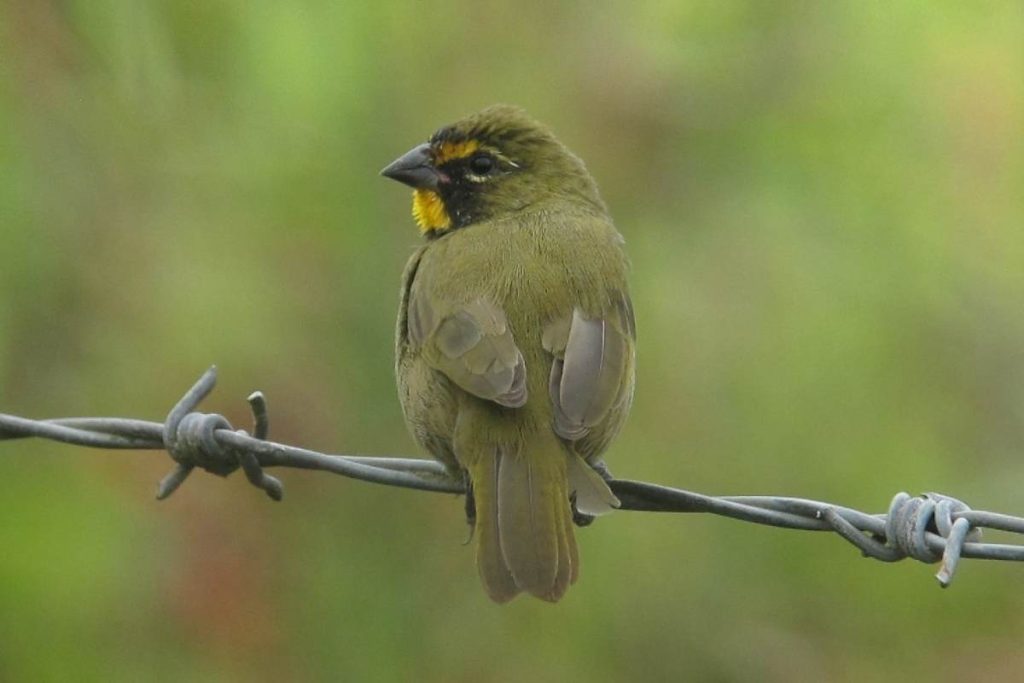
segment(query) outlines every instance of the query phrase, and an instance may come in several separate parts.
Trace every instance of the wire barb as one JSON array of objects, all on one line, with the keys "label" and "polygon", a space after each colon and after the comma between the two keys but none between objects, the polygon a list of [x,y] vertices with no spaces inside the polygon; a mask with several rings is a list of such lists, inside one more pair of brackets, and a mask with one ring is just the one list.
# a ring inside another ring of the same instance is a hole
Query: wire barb
[{"label": "wire barb", "polygon": [[[187,478],[196,466],[217,475],[226,477],[241,466],[251,484],[264,490],[274,501],[281,501],[283,494],[283,487],[280,481],[264,473],[256,457],[249,451],[223,447],[217,437],[218,430],[233,431],[230,423],[222,415],[193,412],[214,387],[216,382],[216,366],[208,369],[185,394],[169,413],[163,426],[163,441],[165,448],[178,465],[158,484],[157,499],[162,500],[171,495]],[[261,440],[265,437],[268,427],[266,404],[261,393],[256,392],[248,398],[254,414],[256,438]],[[239,430],[238,434],[245,435],[245,431]]]},{"label": "wire barb", "polygon": [[[216,367],[210,367],[171,409],[163,423],[121,418],[72,418],[33,420],[0,413],[0,441],[34,437],[93,448],[162,450],[169,454],[176,466],[158,485],[157,498],[162,500],[172,494],[197,467],[224,478],[241,467],[248,481],[278,502],[284,493],[282,483],[263,469],[275,466],[319,470],[373,483],[436,492],[466,494],[465,477],[434,461],[411,458],[332,455],[268,441],[269,421],[266,399],[261,392],[253,392],[247,399],[253,415],[253,435],[234,429],[223,415],[195,412],[201,402],[216,386]],[[870,514],[837,505],[800,498],[768,496],[710,496],[645,482],[614,479],[601,463],[594,464],[621,502],[621,510],[682,513],[709,513],[764,525],[811,531],[833,531],[859,549],[864,556],[885,562],[895,562],[909,557],[925,563],[941,563],[936,577],[943,588],[950,585],[962,557],[1024,562],[1024,545],[981,543],[982,527],[1024,534],[1024,518],[974,510],[956,498],[936,493],[895,495],[886,514]]]}]

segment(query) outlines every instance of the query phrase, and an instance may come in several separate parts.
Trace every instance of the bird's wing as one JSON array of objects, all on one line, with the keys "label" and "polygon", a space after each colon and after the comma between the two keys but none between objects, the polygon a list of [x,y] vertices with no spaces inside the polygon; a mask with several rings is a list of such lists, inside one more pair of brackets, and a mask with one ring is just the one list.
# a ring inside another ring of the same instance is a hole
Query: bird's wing
[{"label": "bird's wing", "polygon": [[542,344],[554,356],[549,381],[549,389],[554,411],[554,431],[563,438],[573,442],[582,439],[604,420],[614,408],[631,399],[633,379],[635,324],[631,301],[625,292],[616,292],[606,313],[599,317],[587,317],[579,308],[547,325],[543,331]]},{"label": "bird's wing", "polygon": [[410,297],[408,319],[409,340],[413,346],[422,350],[423,356],[433,367],[443,373],[457,385],[471,394],[507,407],[522,407],[527,398],[525,362],[508,326],[505,314],[499,307],[481,298],[459,306],[435,305],[429,297],[414,289]]}]

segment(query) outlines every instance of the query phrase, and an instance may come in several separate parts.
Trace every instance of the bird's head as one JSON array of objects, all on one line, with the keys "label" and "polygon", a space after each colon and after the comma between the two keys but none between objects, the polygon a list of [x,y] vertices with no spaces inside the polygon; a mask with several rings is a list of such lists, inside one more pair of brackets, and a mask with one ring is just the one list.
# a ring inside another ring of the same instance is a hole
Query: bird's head
[{"label": "bird's head", "polygon": [[424,143],[412,149],[382,170],[382,175],[413,187],[413,215],[421,231],[429,237],[436,237],[452,230],[531,208],[542,208],[546,202],[559,200],[572,202],[604,212],[604,206],[596,186],[581,160],[560,143],[546,127],[532,119],[521,109],[505,105],[494,105],[438,130]]}]

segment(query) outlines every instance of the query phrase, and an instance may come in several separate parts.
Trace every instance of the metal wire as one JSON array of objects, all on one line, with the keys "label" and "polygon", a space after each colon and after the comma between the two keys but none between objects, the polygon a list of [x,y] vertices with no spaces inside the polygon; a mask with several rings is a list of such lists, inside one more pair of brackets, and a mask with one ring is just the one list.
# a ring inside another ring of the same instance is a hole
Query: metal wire
[{"label": "metal wire", "polygon": [[[464,479],[437,462],[423,459],[330,455],[266,440],[269,423],[266,401],[259,391],[248,398],[254,419],[253,434],[234,429],[222,415],[195,412],[199,403],[214,389],[217,368],[209,368],[181,398],[162,423],[122,418],[69,418],[33,420],[0,413],[0,441],[32,437],[97,448],[165,450],[175,462],[175,468],[158,484],[157,499],[164,499],[175,491],[197,467],[224,477],[241,467],[248,481],[276,501],[284,495],[281,482],[263,470],[270,467],[290,467],[325,471],[364,481],[419,490],[459,494],[467,492]],[[982,527],[1024,534],[1024,518],[974,510],[955,498],[933,492],[914,497],[901,492],[893,498],[886,514],[870,514],[825,502],[789,497],[759,496],[709,496],[650,483],[611,478],[607,482],[621,502],[621,510],[685,513],[708,513],[760,524],[792,529],[835,532],[869,557],[890,563],[910,557],[925,563],[942,562],[936,577],[942,587],[950,585],[961,557],[1024,562],[1024,545],[981,543]]]}]

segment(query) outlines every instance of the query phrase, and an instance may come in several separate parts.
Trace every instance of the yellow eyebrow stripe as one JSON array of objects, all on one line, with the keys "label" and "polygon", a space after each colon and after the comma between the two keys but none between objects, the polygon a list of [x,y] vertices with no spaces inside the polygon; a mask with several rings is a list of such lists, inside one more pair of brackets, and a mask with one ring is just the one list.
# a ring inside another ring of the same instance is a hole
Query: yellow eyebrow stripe
[{"label": "yellow eyebrow stripe", "polygon": [[472,139],[458,142],[442,142],[435,151],[435,164],[439,165],[452,160],[464,158],[472,154],[480,148],[480,143],[476,140]]}]

